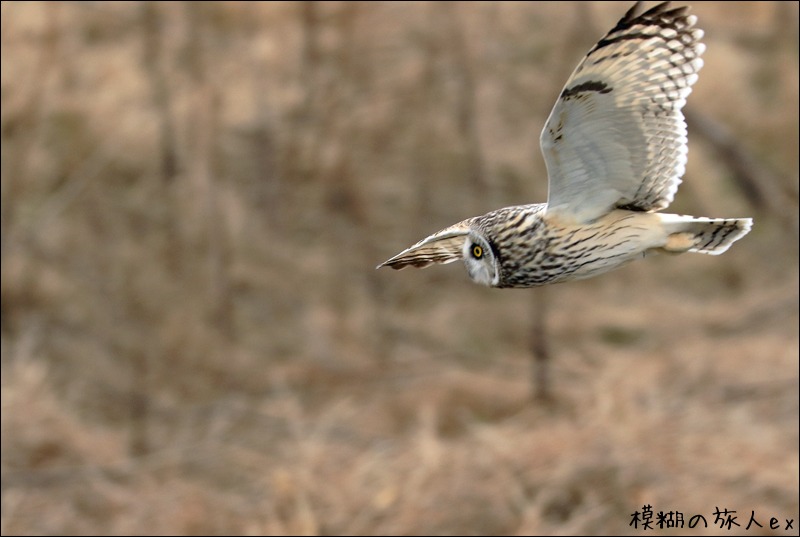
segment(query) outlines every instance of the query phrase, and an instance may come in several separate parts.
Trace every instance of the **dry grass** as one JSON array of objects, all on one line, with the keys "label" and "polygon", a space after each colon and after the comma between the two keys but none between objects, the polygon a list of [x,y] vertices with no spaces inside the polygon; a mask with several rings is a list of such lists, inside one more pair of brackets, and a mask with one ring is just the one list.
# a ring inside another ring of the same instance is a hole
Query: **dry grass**
[{"label": "dry grass", "polygon": [[[533,305],[539,291],[496,291],[471,285],[460,266],[397,273],[372,270],[375,264],[428,233],[474,213],[546,196],[544,170],[535,141],[554,98],[578,58],[628,7],[626,3],[430,4],[130,4],[2,3],[2,534],[631,534],[630,514],[646,505],[707,516],[712,527],[680,533],[714,535],[713,508],[737,509],[742,528],[725,534],[768,534],[769,517],[798,518],[798,68],[796,3],[694,3],[708,44],[706,64],[689,105],[726,126],[777,183],[771,185],[794,215],[794,229],[738,191],[728,168],[703,140],[691,137],[690,166],[674,210],[711,216],[755,216],[756,229],[722,257],[655,257],[593,280],[548,288],[554,402],[531,402],[529,341]],[[765,529],[745,533],[751,509]]]}]

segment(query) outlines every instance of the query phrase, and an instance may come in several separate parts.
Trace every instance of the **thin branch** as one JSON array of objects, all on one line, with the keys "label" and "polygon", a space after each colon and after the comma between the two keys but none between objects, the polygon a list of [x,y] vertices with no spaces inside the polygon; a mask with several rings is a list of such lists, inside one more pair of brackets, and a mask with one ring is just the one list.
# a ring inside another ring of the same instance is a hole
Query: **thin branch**
[{"label": "thin branch", "polygon": [[723,124],[704,114],[690,108],[684,112],[691,132],[696,136],[700,136],[714,149],[721,161],[729,170],[735,183],[750,203],[758,210],[775,216],[786,229],[798,238],[798,201],[797,192],[789,190],[782,185],[791,183],[787,181],[783,181],[758,161],[753,154],[749,152]]}]

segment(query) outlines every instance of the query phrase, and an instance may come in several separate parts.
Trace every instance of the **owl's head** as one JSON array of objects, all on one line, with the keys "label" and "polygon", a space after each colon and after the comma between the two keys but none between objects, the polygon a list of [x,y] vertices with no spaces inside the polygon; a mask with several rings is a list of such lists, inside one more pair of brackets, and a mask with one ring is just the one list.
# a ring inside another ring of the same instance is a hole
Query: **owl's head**
[{"label": "owl's head", "polygon": [[477,231],[472,231],[466,235],[463,245],[462,254],[467,271],[471,279],[477,283],[491,287],[498,286],[500,273],[494,248],[488,239],[483,236],[483,234]]},{"label": "owl's head", "polygon": [[472,280],[480,284],[492,287],[499,285],[500,274],[496,251],[491,242],[475,224],[475,219],[469,219],[433,234],[381,264],[377,268],[388,266],[394,269],[400,269],[410,266],[423,268],[435,263],[444,264],[463,259],[468,273]]}]

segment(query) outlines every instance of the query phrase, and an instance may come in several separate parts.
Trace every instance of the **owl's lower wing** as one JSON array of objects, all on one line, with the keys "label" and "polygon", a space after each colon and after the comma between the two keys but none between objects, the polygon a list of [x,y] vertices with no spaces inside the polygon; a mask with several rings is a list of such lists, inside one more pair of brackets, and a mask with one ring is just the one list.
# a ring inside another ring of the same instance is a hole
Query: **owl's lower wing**
[{"label": "owl's lower wing", "polygon": [[410,266],[423,268],[435,263],[446,264],[463,258],[463,248],[466,236],[469,232],[469,219],[433,234],[377,266],[376,268],[388,266],[394,269],[400,269]]},{"label": "owl's lower wing", "polygon": [[637,2],[608,34],[594,46],[572,74],[553,109],[541,135],[540,141],[549,176],[548,212],[557,213],[580,222],[588,222],[618,207],[644,211],[663,209],[671,203],[685,169],[687,150],[686,125],[681,110],[702,66],[701,55],[706,47],[699,41],[704,33],[694,27],[697,18],[687,15],[688,8],[669,9],[669,1],[640,14],[641,2]]}]

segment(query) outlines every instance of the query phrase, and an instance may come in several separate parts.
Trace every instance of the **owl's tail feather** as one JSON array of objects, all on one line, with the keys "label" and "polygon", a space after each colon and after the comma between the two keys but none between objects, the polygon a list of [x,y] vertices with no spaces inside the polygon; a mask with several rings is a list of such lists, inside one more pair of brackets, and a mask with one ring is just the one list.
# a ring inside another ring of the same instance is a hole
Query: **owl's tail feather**
[{"label": "owl's tail feather", "polygon": [[752,226],[752,218],[721,219],[663,214],[662,222],[668,235],[666,243],[661,249],[669,253],[693,252],[714,255],[723,254],[736,241],[748,233]]}]

